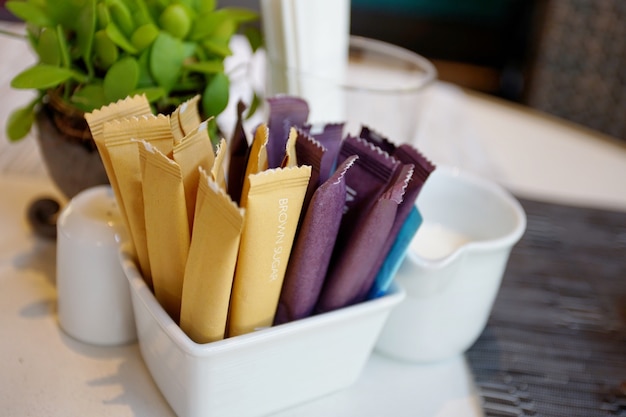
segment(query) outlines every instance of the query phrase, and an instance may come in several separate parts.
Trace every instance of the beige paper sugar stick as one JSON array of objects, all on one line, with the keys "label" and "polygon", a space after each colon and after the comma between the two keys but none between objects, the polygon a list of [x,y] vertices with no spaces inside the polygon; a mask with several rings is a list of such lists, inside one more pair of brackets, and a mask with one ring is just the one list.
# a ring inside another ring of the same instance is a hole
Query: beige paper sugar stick
[{"label": "beige paper sugar stick", "polygon": [[200,115],[198,109],[198,103],[200,99],[200,95],[197,95],[179,105],[170,116],[171,128],[175,142],[182,140],[187,135],[197,128],[201,121]]},{"label": "beige paper sugar stick", "polygon": [[173,160],[177,162],[182,171],[189,226],[190,231],[192,230],[199,176],[198,166],[206,170],[210,170],[213,166],[215,157],[211,141],[209,136],[207,127],[208,123],[205,121],[200,124],[173,147]]},{"label": "beige paper sugar stick", "polygon": [[241,193],[240,207],[246,207],[247,196],[250,185],[250,176],[252,175],[266,170],[268,166],[267,151],[267,145],[269,137],[269,131],[266,124],[262,124],[257,129],[251,146]]},{"label": "beige paper sugar stick", "polygon": [[238,208],[226,193],[224,189],[212,180],[206,172],[201,170],[194,226],[185,272],[183,284],[180,325],[182,330],[197,343],[205,343],[223,339],[225,335],[229,303],[245,210]]},{"label": "beige paper sugar stick", "polygon": [[288,261],[311,171],[309,165],[301,167],[272,169],[249,176],[250,186],[247,198],[246,212],[232,294],[229,321],[229,337],[248,333],[260,328],[272,326]]},{"label": "beige paper sugar stick", "polygon": [[197,95],[192,98],[184,103],[180,107],[179,116],[180,124],[184,134],[186,135],[195,130],[202,121],[200,115],[198,108],[198,104],[200,99],[200,95]]},{"label": "beige paper sugar stick", "polygon": [[169,126],[169,117],[160,115],[158,116],[151,115],[114,121],[105,123],[103,130],[104,144],[110,157],[112,167],[118,182],[119,192],[126,211],[131,238],[134,245],[140,270],[148,285],[152,287],[152,281],[146,239],[141,169],[137,144],[133,139],[143,139],[151,143],[165,153],[171,152],[173,140]]},{"label": "beige paper sugar stick", "polygon": [[179,321],[181,304],[183,279],[190,243],[190,237],[182,173],[179,165],[146,141],[141,141],[137,143],[141,159],[143,184],[142,189],[145,217],[146,240],[154,288],[155,296],[161,305],[175,322]]},{"label": "beige paper sugar stick", "polygon": [[228,154],[228,148],[226,140],[222,138],[218,146],[214,163],[210,173],[211,175],[211,179],[223,189],[226,190],[227,184],[225,175],[226,169],[224,165],[226,157]]},{"label": "beige paper sugar stick", "polygon": [[126,223],[127,229],[129,229],[128,220],[122,199],[119,190],[118,182],[113,169],[108,151],[104,144],[105,140],[103,129],[106,123],[114,120],[151,114],[151,109],[148,101],[145,95],[137,95],[110,104],[85,114],[85,118],[88,124],[104,166],[105,170],[118,204],[123,219]]}]

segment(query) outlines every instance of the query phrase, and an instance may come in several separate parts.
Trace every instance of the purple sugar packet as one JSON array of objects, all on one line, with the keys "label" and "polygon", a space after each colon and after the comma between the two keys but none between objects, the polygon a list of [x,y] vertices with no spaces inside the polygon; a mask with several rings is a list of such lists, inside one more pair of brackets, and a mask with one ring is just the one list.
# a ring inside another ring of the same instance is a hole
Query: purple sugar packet
[{"label": "purple sugar packet", "polygon": [[268,162],[268,168],[279,168],[285,155],[285,149],[291,127],[301,127],[306,123],[309,115],[309,108],[307,103],[304,99],[287,95],[279,95],[267,99],[270,108],[268,121],[269,135],[267,146]]},{"label": "purple sugar packet", "polygon": [[243,185],[246,167],[249,154],[249,144],[247,136],[243,127],[243,113],[246,108],[246,104],[239,100],[237,107],[237,119],[234,131],[229,144],[229,151],[228,184],[228,193],[233,201],[239,204],[241,197],[241,193]]},{"label": "purple sugar packet", "polygon": [[342,242],[342,246],[348,246],[352,239],[351,234],[360,217],[367,215],[368,211],[386,189],[395,176],[397,171],[400,167],[399,161],[372,144],[361,139],[349,135],[343,142],[338,159],[338,164],[352,155],[359,155],[354,168],[349,171],[346,178],[347,190],[347,195],[339,238]]},{"label": "purple sugar packet", "polygon": [[311,166],[311,174],[305,197],[303,204],[303,213],[305,213],[307,208],[316,189],[323,183],[320,179],[320,171],[321,165],[326,149],[316,140],[301,129],[297,129],[296,150],[297,165],[307,165]]},{"label": "purple sugar packet", "polygon": [[388,138],[366,126],[362,126],[359,137],[369,142],[374,144],[381,149],[391,155],[393,155],[396,149],[396,145],[389,140]]},{"label": "purple sugar packet", "polygon": [[[375,145],[384,151],[393,156],[401,162],[405,164],[412,164],[415,166],[417,182],[411,185],[412,190],[408,190],[408,200],[414,200],[409,205],[414,204],[414,201],[426,180],[430,174],[435,168],[433,164],[420,152],[410,144],[406,143],[397,146],[386,137],[373,130],[366,126],[362,126],[359,137]],[[404,218],[408,215],[405,213]],[[405,211],[410,211],[410,207],[409,209]]]},{"label": "purple sugar packet", "polygon": [[403,144],[397,147],[393,155],[400,161],[405,164],[413,164],[415,171],[413,177],[413,181],[410,182],[405,194],[405,200],[400,206],[398,212],[398,218],[393,230],[396,235],[415,204],[417,198],[424,184],[436,166],[430,162],[425,156],[410,144]]},{"label": "purple sugar packet", "polygon": [[399,206],[393,226],[373,268],[367,276],[366,281],[373,282],[385,261],[405,222],[416,202],[417,197],[429,175],[434,170],[434,165],[416,149],[408,144],[403,144],[394,149],[393,156],[403,164],[403,168],[400,172],[401,176],[409,166],[412,174],[408,179],[404,194],[403,199]]},{"label": "purple sugar packet", "polygon": [[422,218],[416,206],[414,205],[399,231],[376,276],[373,284],[367,297],[368,299],[377,298],[386,294],[405,256],[411,242],[422,222]]},{"label": "purple sugar packet", "polygon": [[372,282],[364,282],[364,278],[373,267],[377,259],[377,255],[386,241],[388,233],[394,222],[399,202],[390,193],[386,193],[377,200],[367,216],[363,218],[352,237],[349,248],[338,258],[327,276],[319,299],[315,309],[316,313],[323,313],[351,305],[359,301],[369,292]]},{"label": "purple sugar packet", "polygon": [[317,125],[305,125],[305,128],[309,135],[318,141],[326,150],[322,159],[320,170],[320,184],[325,182],[334,172],[342,142],[344,123],[330,123],[319,126]]},{"label": "purple sugar packet", "polygon": [[397,209],[397,202],[387,202],[388,198],[381,199],[382,194],[386,191],[401,165],[397,160],[374,145],[358,138],[348,136],[344,142],[340,152],[339,161],[351,155],[358,155],[359,157],[354,166],[346,175],[347,197],[339,233],[324,286],[316,310],[320,312],[329,311],[340,306],[344,306],[353,301],[357,295],[367,274],[377,259],[375,255],[381,248],[394,221]]},{"label": "purple sugar packet", "polygon": [[390,154],[404,164],[410,164],[414,166],[415,172],[413,179],[407,188],[404,199],[399,209],[398,215],[390,236],[390,241],[387,245],[390,247],[412,208],[419,193],[430,173],[434,170],[434,166],[427,158],[411,145],[406,143],[397,146],[384,136],[373,130],[363,125],[360,134],[361,138],[377,146],[381,149]]},{"label": "purple sugar packet", "polygon": [[406,192],[404,201],[399,209],[399,217],[398,221],[400,224],[395,226],[394,230],[399,229],[411,210],[424,184],[435,168],[435,167],[424,155],[411,145],[405,143],[397,147],[392,155],[403,163],[414,165],[415,171],[413,180],[409,185]]},{"label": "purple sugar packet", "polygon": [[[392,246],[396,239],[396,236],[405,220],[399,221],[399,209],[404,202],[407,196],[407,192],[409,185],[414,179],[414,166],[411,164],[403,164],[394,180],[381,198],[386,198],[393,201],[397,204],[394,214],[394,219],[391,226],[387,232],[383,244],[370,254],[374,260],[370,269],[365,271],[361,278],[362,284],[353,301],[356,302],[364,301],[367,297],[378,273]],[[398,230],[394,232],[394,228],[399,225]]]},{"label": "purple sugar packet", "polygon": [[335,243],[341,220],[346,194],[345,174],[353,165],[357,157],[353,156],[344,161],[332,177],[322,184],[315,192],[305,216],[291,253],[283,284],[275,318],[274,324],[280,324],[306,317],[312,314],[322,288]]}]

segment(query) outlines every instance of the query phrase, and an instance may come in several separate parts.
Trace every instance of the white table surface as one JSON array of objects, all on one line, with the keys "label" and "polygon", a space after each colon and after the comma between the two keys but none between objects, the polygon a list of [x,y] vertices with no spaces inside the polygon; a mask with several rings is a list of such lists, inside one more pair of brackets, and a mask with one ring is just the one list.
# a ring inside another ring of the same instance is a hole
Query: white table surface
[{"label": "white table surface", "polygon": [[[17,144],[8,144],[4,134],[6,120],[11,109],[28,101],[33,93],[10,89],[8,84],[13,75],[34,61],[22,42],[2,37],[0,54],[3,58],[0,70],[0,197],[0,416],[133,416],[170,417],[174,415],[150,377],[136,344],[119,347],[95,347],[74,340],[59,329],[56,314],[55,264],[56,244],[34,237],[26,222],[26,209],[32,200],[45,194],[59,195],[48,178],[32,135]],[[456,166],[497,181],[518,195],[549,201],[608,208],[626,211],[626,146],[609,138],[574,125],[543,116],[529,110],[476,94],[468,94],[451,85],[437,84],[428,91],[417,146],[436,163]],[[374,353],[357,382],[350,388],[278,414],[282,416],[448,416],[469,417],[482,415],[478,401],[473,394],[472,378],[463,356],[433,365],[412,365],[391,360]]]}]

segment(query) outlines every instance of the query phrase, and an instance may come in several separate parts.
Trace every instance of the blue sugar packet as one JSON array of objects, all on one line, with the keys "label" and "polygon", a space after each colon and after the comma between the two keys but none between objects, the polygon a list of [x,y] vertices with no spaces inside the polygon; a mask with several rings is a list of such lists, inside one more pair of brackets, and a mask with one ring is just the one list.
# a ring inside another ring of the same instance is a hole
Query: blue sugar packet
[{"label": "blue sugar packet", "polygon": [[405,256],[411,242],[423,220],[421,215],[414,204],[412,209],[409,213],[384,261],[377,274],[374,283],[371,288],[367,299],[377,298],[385,295]]}]

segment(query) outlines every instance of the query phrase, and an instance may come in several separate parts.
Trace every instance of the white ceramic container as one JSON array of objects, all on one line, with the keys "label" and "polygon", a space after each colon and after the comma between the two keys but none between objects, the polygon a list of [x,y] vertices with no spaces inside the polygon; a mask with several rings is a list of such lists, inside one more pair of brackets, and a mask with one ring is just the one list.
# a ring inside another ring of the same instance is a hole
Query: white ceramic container
[{"label": "white ceramic container", "polygon": [[98,345],[118,345],[136,341],[136,334],[130,295],[128,284],[119,262],[119,240],[124,227],[114,195],[110,186],[103,185],[90,188],[77,194],[62,211],[57,222],[57,273],[56,282],[58,297],[58,317],[60,325],[69,335],[83,342]]},{"label": "white ceramic container", "polygon": [[386,296],[339,310],[207,344],[198,344],[189,339],[160,306],[140,275],[133,262],[122,250],[121,261],[130,285],[141,354],[155,382],[170,405],[179,417],[238,417],[263,416],[350,386],[359,376],[389,313],[404,297],[403,291],[395,287]]},{"label": "white ceramic container", "polygon": [[377,351],[395,358],[415,362],[431,362],[443,360],[462,353],[472,345],[484,329],[498,291],[511,249],[519,241],[526,227],[526,216],[519,202],[499,185],[452,168],[438,167],[428,179],[417,200],[417,206],[423,218],[423,223],[417,233],[395,278],[395,282],[406,291],[406,298],[391,314],[376,344]]}]

